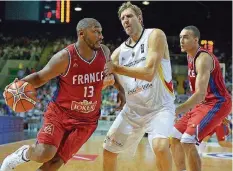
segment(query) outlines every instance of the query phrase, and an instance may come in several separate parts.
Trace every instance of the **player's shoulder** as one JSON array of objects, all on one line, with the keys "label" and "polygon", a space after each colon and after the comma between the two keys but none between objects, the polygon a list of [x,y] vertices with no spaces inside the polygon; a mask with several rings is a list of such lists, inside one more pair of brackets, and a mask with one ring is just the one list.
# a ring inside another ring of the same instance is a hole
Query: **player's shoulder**
[{"label": "player's shoulder", "polygon": [[109,57],[110,55],[110,50],[106,45],[102,44],[101,43],[101,47],[106,57]]},{"label": "player's shoulder", "polygon": [[74,50],[76,48],[75,43],[71,43],[73,44],[66,45],[64,48],[64,49],[69,50]]},{"label": "player's shoulder", "polygon": [[205,68],[205,70],[212,70],[213,62],[214,62],[213,59],[210,54],[209,54],[205,52],[200,52],[200,53],[196,58],[195,65],[198,69],[199,67],[201,68]]},{"label": "player's shoulder", "polygon": [[162,30],[158,28],[152,28],[149,30],[152,30],[150,36],[155,38],[159,36],[166,36],[163,30]]},{"label": "player's shoulder", "polygon": [[211,62],[213,61],[212,57],[208,52],[204,51],[203,52],[201,51],[197,57],[196,61],[199,61],[208,62],[206,63]]},{"label": "player's shoulder", "polygon": [[109,50],[110,51],[108,47],[104,44],[101,44],[101,48],[106,51]]},{"label": "player's shoulder", "polygon": [[56,63],[62,62],[60,63],[64,62],[67,62],[68,61],[70,57],[69,58],[70,53],[65,49],[63,49],[57,52],[57,53],[52,56],[51,60],[56,61]]}]

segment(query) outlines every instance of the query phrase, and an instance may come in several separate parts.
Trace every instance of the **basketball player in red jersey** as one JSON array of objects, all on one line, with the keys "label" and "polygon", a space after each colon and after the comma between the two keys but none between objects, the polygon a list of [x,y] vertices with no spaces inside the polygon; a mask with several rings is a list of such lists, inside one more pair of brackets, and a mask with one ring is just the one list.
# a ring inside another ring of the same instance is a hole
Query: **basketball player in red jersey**
[{"label": "basketball player in red jersey", "polygon": [[[17,166],[25,162],[31,161],[35,161],[43,164],[37,171],[56,171],[74,155],[89,138],[95,130],[97,126],[98,119],[100,115],[101,95],[101,91],[103,86],[105,65],[110,53],[109,49],[104,45],[100,44],[103,38],[101,25],[98,21],[92,18],[86,18],[79,21],[76,30],[77,30],[78,40],[77,42],[68,46],[53,56],[46,66],[41,71],[29,75],[22,79],[37,88],[43,85],[53,78],[58,76],[59,84],[52,101],[48,105],[47,109],[44,115],[44,122],[42,127],[37,136],[37,143],[33,146],[25,145],[12,154],[7,157],[3,162],[0,171],[11,171]],[[115,86],[121,91],[123,91],[118,83],[116,79]],[[120,95],[122,102],[124,102],[124,96]]]},{"label": "basketball player in red jersey", "polygon": [[187,53],[189,83],[190,81],[190,88],[192,92],[192,96],[187,101],[176,108],[176,114],[185,113],[180,120],[178,120],[174,126],[172,136],[172,143],[171,147],[175,164],[178,171],[183,171],[186,169],[185,162],[185,155],[187,168],[191,169],[188,171],[201,171],[201,162],[195,144],[199,143],[215,129],[215,127],[219,125],[226,116],[230,114],[232,106],[231,97],[226,88],[218,59],[213,54],[199,46],[200,32],[195,26],[187,26],[180,32],[180,39],[181,51]]}]

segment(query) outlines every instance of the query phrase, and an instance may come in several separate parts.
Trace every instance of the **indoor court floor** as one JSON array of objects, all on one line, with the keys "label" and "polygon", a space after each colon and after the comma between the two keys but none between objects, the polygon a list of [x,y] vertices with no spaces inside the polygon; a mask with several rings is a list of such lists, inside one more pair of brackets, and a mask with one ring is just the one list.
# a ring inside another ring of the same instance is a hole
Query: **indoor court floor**
[{"label": "indoor court floor", "polygon": [[[71,160],[58,171],[102,171],[102,158],[103,160],[102,153],[103,149],[102,148],[102,144],[105,136],[101,136],[93,135],[87,142]],[[120,154],[118,160],[119,162],[118,167],[118,171],[156,171],[154,159],[154,156],[149,145],[146,137],[144,137],[140,143],[137,150],[136,154],[133,158],[129,154],[131,153]],[[203,171],[232,171],[232,149],[223,148],[219,146],[215,143],[209,143],[209,144],[202,158]],[[24,144],[33,144],[35,141],[35,139],[28,140],[12,143],[0,145],[0,164],[6,156],[14,151]],[[36,171],[40,164],[33,162],[29,162],[24,164],[17,167],[14,171]],[[173,171],[176,169],[173,166]]]}]

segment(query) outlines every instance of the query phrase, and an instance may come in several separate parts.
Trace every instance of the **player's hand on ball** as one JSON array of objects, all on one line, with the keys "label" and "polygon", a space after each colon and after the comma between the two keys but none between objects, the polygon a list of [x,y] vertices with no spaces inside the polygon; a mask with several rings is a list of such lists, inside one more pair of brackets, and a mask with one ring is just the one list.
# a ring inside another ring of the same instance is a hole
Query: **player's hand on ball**
[{"label": "player's hand on ball", "polygon": [[15,79],[14,82],[6,86],[4,93],[4,98],[6,103],[13,111],[18,112],[25,112],[32,109],[36,105],[37,99],[37,94],[35,88],[29,83],[21,80]]}]

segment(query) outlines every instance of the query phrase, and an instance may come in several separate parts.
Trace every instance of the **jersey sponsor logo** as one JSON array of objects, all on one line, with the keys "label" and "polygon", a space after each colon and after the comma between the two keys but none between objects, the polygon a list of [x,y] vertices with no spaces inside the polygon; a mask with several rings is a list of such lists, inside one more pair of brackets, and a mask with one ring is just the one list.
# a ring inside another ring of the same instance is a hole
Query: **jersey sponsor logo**
[{"label": "jersey sponsor logo", "polygon": [[141,59],[137,60],[134,61],[129,63],[129,64],[124,65],[124,66],[129,67],[133,66],[141,62],[146,60],[146,57],[142,57]]},{"label": "jersey sponsor logo", "polygon": [[107,143],[113,144],[120,147],[123,147],[124,144],[120,142],[118,142],[115,138],[111,137],[108,135],[107,135],[104,141],[105,145]]},{"label": "jersey sponsor logo", "polygon": [[192,69],[188,69],[188,75],[191,77],[196,77],[195,71]]},{"label": "jersey sponsor logo", "polygon": [[128,95],[130,95],[140,92],[144,90],[146,90],[152,87],[154,85],[152,83],[149,83],[145,84],[139,87],[139,86],[135,88],[128,91]]},{"label": "jersey sponsor logo", "polygon": [[72,101],[71,108],[71,110],[74,110],[78,112],[85,113],[89,113],[95,110],[97,102],[97,101],[94,102],[90,101],[84,100],[81,102]]},{"label": "jersey sponsor logo", "polygon": [[44,133],[48,134],[53,135],[54,129],[54,125],[50,123],[48,123],[44,125],[42,129],[42,133]]},{"label": "jersey sponsor logo", "polygon": [[102,80],[103,80],[104,74],[103,70],[102,72],[98,72],[80,75],[74,75],[72,80],[74,85],[86,84],[91,83],[98,82]]}]

